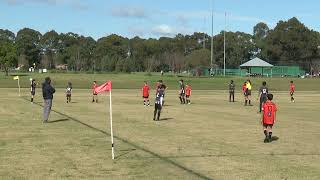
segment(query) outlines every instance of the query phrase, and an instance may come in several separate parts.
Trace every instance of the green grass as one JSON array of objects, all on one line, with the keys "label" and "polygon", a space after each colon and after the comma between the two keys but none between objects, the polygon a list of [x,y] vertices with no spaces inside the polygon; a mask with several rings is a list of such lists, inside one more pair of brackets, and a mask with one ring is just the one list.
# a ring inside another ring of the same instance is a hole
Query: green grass
[{"label": "green grass", "polygon": [[[162,116],[164,120],[157,122],[152,121],[153,107],[143,107],[139,89],[121,89],[113,91],[113,111],[116,159],[112,161],[109,131],[108,97],[104,95],[99,96],[100,103],[90,103],[90,89],[74,89],[72,104],[65,104],[64,89],[58,89],[54,97],[53,110],[49,119],[52,123],[42,124],[42,102],[40,91],[37,91],[36,104],[30,104],[28,89],[23,89],[21,97],[17,97],[17,89],[7,88],[0,88],[0,179],[207,179],[320,179],[319,107],[319,93],[313,92],[296,92],[296,103],[289,103],[289,98],[287,92],[274,92],[275,100],[278,106],[277,122],[274,127],[274,133],[279,139],[269,144],[263,144],[263,133],[259,120],[260,116],[257,112],[257,102],[254,98],[253,107],[244,107],[242,103],[242,96],[238,93],[236,97],[237,103],[227,103],[227,95],[222,91],[205,91],[197,90],[193,91],[192,105],[179,105],[176,92],[172,87],[166,94],[166,105],[163,110]],[[132,75],[114,75],[116,80]],[[51,76],[56,79],[63,81],[61,75]],[[143,75],[136,75],[135,79],[144,79]],[[216,80],[200,79],[195,80],[212,82]],[[103,75],[99,75],[97,79],[102,80]],[[280,79],[269,79],[274,82]],[[65,78],[72,77],[66,74]],[[87,75],[78,75],[83,78]],[[222,82],[227,79],[218,79]]]},{"label": "green grass", "polygon": [[[49,74],[27,73],[25,74],[21,74],[20,81],[21,86],[27,88],[30,86],[29,78],[35,78],[38,82],[40,87],[42,82],[46,76],[50,76],[55,87],[61,88],[65,88],[68,82],[72,82],[74,88],[87,89],[91,87],[92,81],[96,80],[99,84],[111,79],[113,83],[113,88],[118,89],[137,89],[142,87],[144,81],[148,81],[153,89],[157,80],[162,79],[169,89],[178,89],[178,81],[182,78],[184,79],[186,83],[190,83],[194,90],[225,90],[232,78],[235,81],[237,89],[239,92],[243,83],[247,78],[243,77],[228,77],[224,78],[220,77],[213,78],[207,77],[198,78],[198,77],[181,77],[170,75],[161,76],[158,74],[154,73],[150,76],[145,73],[121,74],[66,74],[68,73],[61,74],[53,73]],[[292,80],[295,82],[297,91],[319,91],[320,87],[320,78],[314,78],[301,79],[297,78],[250,78],[253,84],[253,88],[257,91],[263,81],[267,81],[269,88],[273,91],[288,91],[289,87],[289,81]],[[17,81],[13,81],[12,76],[7,77],[0,73],[0,88],[17,88]]]}]

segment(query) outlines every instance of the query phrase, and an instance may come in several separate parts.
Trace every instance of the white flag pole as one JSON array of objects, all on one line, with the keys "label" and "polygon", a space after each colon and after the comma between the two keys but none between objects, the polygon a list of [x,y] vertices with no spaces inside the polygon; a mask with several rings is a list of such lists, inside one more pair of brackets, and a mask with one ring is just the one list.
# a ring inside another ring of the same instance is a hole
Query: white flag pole
[{"label": "white flag pole", "polygon": [[110,115],[110,126],[111,134],[110,132],[111,136],[112,150],[112,157],[113,161],[115,157],[114,154],[114,147],[113,132],[113,126],[112,121],[113,123],[112,116],[112,94],[110,89],[109,94],[110,92],[109,97],[110,103],[109,108],[110,106],[110,113],[109,111]]},{"label": "white flag pole", "polygon": [[19,98],[20,96],[20,84],[19,79],[21,78],[18,78],[18,82],[19,94]]}]

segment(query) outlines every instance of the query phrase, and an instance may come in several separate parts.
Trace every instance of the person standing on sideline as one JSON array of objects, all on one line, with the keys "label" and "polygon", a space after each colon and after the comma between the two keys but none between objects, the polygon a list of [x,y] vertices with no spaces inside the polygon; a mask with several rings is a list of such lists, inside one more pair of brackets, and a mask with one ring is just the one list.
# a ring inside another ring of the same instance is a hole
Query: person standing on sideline
[{"label": "person standing on sideline", "polygon": [[232,79],[229,85],[229,102],[231,102],[231,98],[232,98],[232,102],[234,102],[235,87],[234,81]]},{"label": "person standing on sideline", "polygon": [[293,82],[294,81],[290,81],[290,90],[291,102],[294,102],[296,100],[294,98],[295,86]]},{"label": "person standing on sideline", "polygon": [[266,85],[266,84],[265,80],[262,84],[262,85],[259,90],[259,97],[258,97],[260,101],[259,112],[260,113],[261,113],[262,107],[263,104],[267,101],[268,89]]},{"label": "person standing on sideline", "polygon": [[48,120],[52,105],[53,94],[55,93],[55,89],[53,88],[51,84],[51,80],[50,77],[46,77],[44,83],[42,85],[42,91],[44,102],[44,109],[43,116],[44,114],[43,123],[47,123],[48,121]]},{"label": "person standing on sideline", "polygon": [[264,133],[265,136],[264,143],[268,143],[272,141],[272,129],[275,122],[276,116],[277,107],[275,103],[272,102],[273,96],[272,94],[268,94],[266,103],[263,104],[262,109],[263,112],[262,117],[262,121]]},{"label": "person standing on sideline", "polygon": [[191,88],[190,84],[187,84],[186,87],[186,100],[187,104],[191,104],[190,98],[192,89]]},{"label": "person standing on sideline", "polygon": [[150,89],[147,83],[148,82],[144,82],[144,86],[142,88],[142,95],[144,102],[144,106],[150,106],[149,97],[149,93]]},{"label": "person standing on sideline", "polygon": [[179,96],[180,102],[181,104],[185,104],[186,103],[185,100],[185,86],[183,80],[182,79],[178,82],[180,83]]},{"label": "person standing on sideline", "polygon": [[92,102],[94,102],[98,103],[98,97],[96,91],[95,93],[95,88],[98,87],[98,86],[96,81],[93,81],[92,90],[93,95],[92,98],[93,96]]},{"label": "person standing on sideline", "polygon": [[35,94],[36,84],[35,79],[31,79],[30,89],[31,95],[31,103],[33,103]]},{"label": "person standing on sideline", "polygon": [[68,82],[68,84],[66,88],[66,93],[67,103],[70,103],[71,101],[72,87],[72,86],[71,82]]}]

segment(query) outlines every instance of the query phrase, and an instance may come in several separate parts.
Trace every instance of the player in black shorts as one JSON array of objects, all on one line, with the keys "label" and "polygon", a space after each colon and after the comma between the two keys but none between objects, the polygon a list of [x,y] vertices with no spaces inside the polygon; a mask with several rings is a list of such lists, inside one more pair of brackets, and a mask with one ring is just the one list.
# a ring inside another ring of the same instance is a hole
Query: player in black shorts
[{"label": "player in black shorts", "polygon": [[31,95],[31,103],[33,103],[34,98],[35,94],[36,84],[35,79],[31,79],[30,89]]},{"label": "player in black shorts", "polygon": [[161,111],[162,109],[164,96],[164,92],[165,88],[164,85],[161,85],[159,90],[156,95],[155,104],[154,115],[153,120],[156,120],[156,114],[157,116],[157,120],[161,119],[160,118]]},{"label": "player in black shorts", "polygon": [[259,90],[259,97],[258,97],[260,100],[259,113],[261,113],[262,109],[262,105],[267,101],[268,89],[266,82],[264,81],[262,84],[262,85]]},{"label": "player in black shorts", "polygon": [[232,80],[231,79],[229,86],[229,102],[234,102],[235,87],[234,81]]},{"label": "player in black shorts", "polygon": [[72,86],[71,82],[68,82],[68,84],[66,88],[66,93],[67,103],[71,102],[72,87]]},{"label": "player in black shorts", "polygon": [[183,80],[182,79],[179,81],[180,85],[179,96],[180,102],[181,104],[185,104],[186,103],[185,98],[185,86]]}]

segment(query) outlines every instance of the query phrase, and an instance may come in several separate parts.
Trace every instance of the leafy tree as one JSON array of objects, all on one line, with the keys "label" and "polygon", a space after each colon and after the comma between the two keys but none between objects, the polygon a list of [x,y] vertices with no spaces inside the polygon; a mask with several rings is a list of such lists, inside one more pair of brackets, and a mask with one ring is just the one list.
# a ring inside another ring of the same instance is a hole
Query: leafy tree
[{"label": "leafy tree", "polygon": [[41,49],[40,45],[41,33],[32,29],[27,28],[21,29],[23,30],[18,31],[16,38],[16,44],[18,52],[18,55],[25,58],[26,63],[24,65],[27,67],[29,67],[33,65],[33,63],[39,64],[40,62],[40,53]]},{"label": "leafy tree", "polygon": [[8,76],[9,68],[16,66],[17,62],[17,53],[16,48],[13,43],[7,42],[1,42],[0,45],[0,62],[2,67],[5,71],[6,76]]}]

